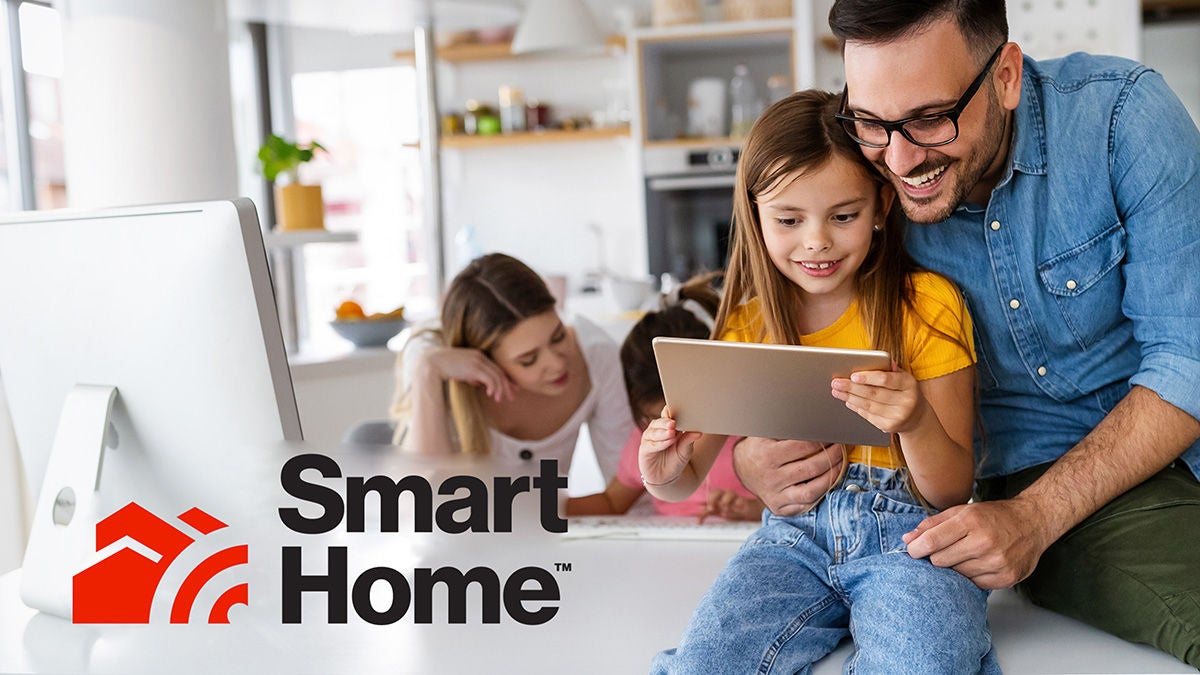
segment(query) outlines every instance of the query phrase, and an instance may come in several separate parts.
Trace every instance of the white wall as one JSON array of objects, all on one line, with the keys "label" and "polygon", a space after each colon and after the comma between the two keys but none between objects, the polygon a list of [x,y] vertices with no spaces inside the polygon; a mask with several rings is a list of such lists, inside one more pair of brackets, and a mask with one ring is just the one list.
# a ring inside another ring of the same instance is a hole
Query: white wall
[{"label": "white wall", "polygon": [[[637,167],[638,151],[632,139],[572,142],[557,144],[526,144],[464,149],[442,149],[445,230],[450,239],[470,225],[482,249],[509,252],[545,274],[564,274],[577,286],[585,271],[595,269],[601,262],[622,275],[645,273],[645,237]],[[537,99],[550,105],[554,119],[586,115],[606,107],[606,82],[621,88],[627,84],[625,55],[610,56],[524,59],[445,65],[440,70],[439,93],[444,111],[461,110],[470,97],[495,104],[501,84],[521,88],[527,101]],[[604,250],[597,250],[599,243],[588,225],[600,226]],[[626,86],[621,92],[627,106],[630,97]],[[450,268],[464,263],[452,257]]]},{"label": "white wall", "polygon": [[[619,140],[446,151],[459,155],[444,164],[447,235],[453,236],[468,225],[472,227],[483,251],[500,250],[522,259],[543,274],[565,274],[574,288],[587,270],[595,270],[601,262],[618,274],[631,275],[645,273],[645,230],[636,191],[638,187],[632,140]],[[602,230],[603,250],[588,225],[594,223]]]},{"label": "white wall", "polygon": [[292,365],[291,370],[295,395],[305,441],[317,450],[328,450],[338,446],[346,431],[353,425],[366,420],[386,418],[393,391],[393,374],[394,354],[385,350],[369,350],[356,352],[350,356],[336,361]]},{"label": "white wall", "polygon": [[1143,32],[1143,62],[1161,73],[1166,81],[1179,96],[1195,122],[1200,125],[1200,19],[1146,25]]}]

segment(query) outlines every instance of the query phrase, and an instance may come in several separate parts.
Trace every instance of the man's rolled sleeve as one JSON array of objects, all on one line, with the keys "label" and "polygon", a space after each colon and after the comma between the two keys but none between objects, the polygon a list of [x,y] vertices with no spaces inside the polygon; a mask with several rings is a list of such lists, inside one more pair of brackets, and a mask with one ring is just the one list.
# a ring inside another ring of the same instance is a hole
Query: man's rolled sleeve
[{"label": "man's rolled sleeve", "polygon": [[1144,358],[1139,370],[1130,380],[1131,385],[1139,385],[1154,391],[1165,401],[1186,412],[1200,421],[1200,360],[1165,352],[1156,352]]},{"label": "man's rolled sleeve", "polygon": [[1178,99],[1157,72],[1145,71],[1130,84],[1120,105],[1114,113],[1110,147],[1114,193],[1128,235],[1124,272],[1126,287],[1122,303],[1123,312],[1134,324],[1134,337],[1141,349],[1141,364],[1129,383],[1151,389],[1166,401],[1200,419],[1200,132]]}]

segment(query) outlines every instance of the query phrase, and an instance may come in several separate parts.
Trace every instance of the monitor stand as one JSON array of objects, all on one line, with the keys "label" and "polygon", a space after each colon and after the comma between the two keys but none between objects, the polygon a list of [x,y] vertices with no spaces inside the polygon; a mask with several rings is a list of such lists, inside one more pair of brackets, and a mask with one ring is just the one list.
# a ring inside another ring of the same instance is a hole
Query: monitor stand
[{"label": "monitor stand", "polygon": [[97,498],[105,447],[115,447],[115,431],[109,422],[118,388],[112,386],[76,384],[67,394],[49,457],[23,562],[20,591],[22,599],[29,607],[67,619],[72,617],[72,578],[95,551],[95,524],[97,520]]}]

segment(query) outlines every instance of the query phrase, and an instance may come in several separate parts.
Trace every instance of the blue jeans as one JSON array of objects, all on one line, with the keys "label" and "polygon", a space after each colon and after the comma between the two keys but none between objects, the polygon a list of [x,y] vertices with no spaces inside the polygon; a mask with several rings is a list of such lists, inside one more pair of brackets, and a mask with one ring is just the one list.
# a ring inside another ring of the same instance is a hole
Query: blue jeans
[{"label": "blue jeans", "polygon": [[657,654],[650,669],[655,673],[810,673],[812,664],[833,650],[846,635],[852,636],[857,650],[845,665],[845,673],[984,674],[999,673],[987,624],[987,593],[958,573],[909,556],[901,536],[915,527],[928,514],[905,489],[906,469],[891,470],[852,464],[841,487],[830,492],[814,510],[800,516],[780,517],[764,511],[763,525],[735,554],[696,609],[677,648]]}]

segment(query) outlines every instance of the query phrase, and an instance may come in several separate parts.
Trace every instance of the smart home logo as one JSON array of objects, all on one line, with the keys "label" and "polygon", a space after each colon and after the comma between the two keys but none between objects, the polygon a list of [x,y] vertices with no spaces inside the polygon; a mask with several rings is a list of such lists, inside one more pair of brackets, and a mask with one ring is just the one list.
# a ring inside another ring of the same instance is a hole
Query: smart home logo
[{"label": "smart home logo", "polygon": [[[196,507],[178,516],[178,520],[200,535],[194,536],[160,518],[137,504],[132,502],[96,524],[96,551],[101,552],[111,546],[118,550],[73,576],[73,623],[150,624],[152,607],[160,585],[173,563],[192,565],[193,556],[180,556],[195,543],[204,546],[205,537],[228,526],[224,523]],[[196,603],[206,585],[221,572],[248,563],[248,545],[242,544],[225,548],[210,555],[192,567],[180,585],[170,606],[170,623],[190,623]],[[223,591],[208,609],[207,624],[229,623],[229,611],[235,604],[248,605],[248,583],[239,583]]]},{"label": "smart home logo", "polygon": [[[226,524],[195,507],[177,517],[185,527],[177,527],[132,502],[96,524],[96,551],[103,558],[72,577],[72,622],[142,624],[160,621],[169,605],[169,622],[187,625],[208,611],[207,624],[227,624],[233,605],[248,605],[248,583],[236,583],[222,591],[227,570],[248,565],[248,545],[219,546],[230,538]],[[436,487],[425,476],[344,476],[335,459],[312,452],[289,459],[281,469],[280,485],[289,496],[311,507],[285,506],[278,509],[279,520],[291,533],[320,536],[343,528],[346,534],[366,534],[368,500],[379,504],[378,534],[401,533],[401,514],[412,519],[411,532],[453,535],[513,532],[515,502],[524,495],[537,501],[538,523],[545,532],[564,533],[568,523],[558,513],[559,495],[568,485],[555,460],[541,460],[538,475],[495,476],[490,483],[474,475],[449,476]],[[450,624],[467,623],[469,589],[478,588],[482,623],[500,623],[502,614],[529,627],[547,623],[558,614],[561,595],[555,573],[571,572],[570,562],[555,562],[553,568],[528,564],[504,575],[483,564],[464,570],[450,565],[403,570],[381,565],[350,575],[349,546],[306,545],[281,547],[281,619],[284,624],[303,623],[302,597],[326,595],[328,624],[347,624],[349,606],[364,621],[378,625],[396,624],[411,610],[414,624],[434,623],[436,598],[445,598],[441,615]],[[380,608],[372,602],[372,590],[378,584],[390,590],[390,602]],[[324,571],[305,571],[305,556],[319,564],[324,547]],[[401,509],[402,496],[407,495],[412,509]]]}]

